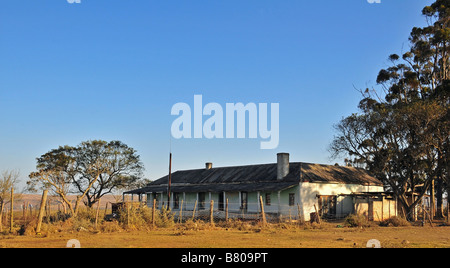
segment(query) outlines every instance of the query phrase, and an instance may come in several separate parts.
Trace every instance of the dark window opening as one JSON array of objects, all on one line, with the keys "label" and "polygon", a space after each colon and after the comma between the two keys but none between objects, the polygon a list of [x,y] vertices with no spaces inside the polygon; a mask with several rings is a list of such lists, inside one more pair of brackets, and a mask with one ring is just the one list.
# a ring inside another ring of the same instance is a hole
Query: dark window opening
[{"label": "dark window opening", "polygon": [[198,203],[199,210],[204,210],[205,208],[205,198],[206,194],[205,192],[201,192],[199,193],[198,194],[198,201],[199,205]]},{"label": "dark window opening", "polygon": [[221,211],[225,210],[224,209],[224,192],[220,192],[219,195],[219,200],[218,209]]},{"label": "dark window opening", "polygon": [[266,204],[264,205],[269,206],[271,205],[271,193],[266,193],[265,196],[265,202]]},{"label": "dark window opening", "polygon": [[179,193],[174,192],[173,195],[173,208],[175,209],[179,209]]},{"label": "dark window opening", "polygon": [[337,197],[335,196],[319,196],[319,213],[321,217],[328,218],[332,218],[336,216],[336,209]]},{"label": "dark window opening", "polygon": [[241,192],[241,208],[243,211],[247,211],[248,207],[248,193],[246,192]]},{"label": "dark window opening", "polygon": [[294,206],[295,204],[295,193],[289,193],[289,206]]}]

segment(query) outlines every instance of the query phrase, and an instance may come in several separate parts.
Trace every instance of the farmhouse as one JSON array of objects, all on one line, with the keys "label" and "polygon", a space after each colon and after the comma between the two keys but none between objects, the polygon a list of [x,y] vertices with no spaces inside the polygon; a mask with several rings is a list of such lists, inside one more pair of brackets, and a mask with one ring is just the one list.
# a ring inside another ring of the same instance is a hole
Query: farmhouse
[{"label": "farmhouse", "polygon": [[[310,220],[312,213],[318,213],[321,217],[330,218],[341,218],[353,213],[362,214],[373,220],[382,220],[396,215],[396,203],[392,196],[384,192],[383,184],[364,170],[359,168],[316,164],[297,162],[289,162],[289,153],[278,153],[277,163],[213,168],[211,163],[206,163],[205,168],[189,170],[177,171],[171,174],[170,194],[170,206],[173,211],[199,211],[209,209],[210,200],[214,201],[214,211],[224,211],[226,206],[229,211],[243,214],[252,213],[259,213],[261,208],[259,200],[263,200],[265,213],[280,216],[290,215],[294,213],[304,220]],[[152,206],[154,199],[159,208],[168,202],[169,176],[165,176],[140,189],[129,191],[123,194],[138,195],[141,202],[146,197],[148,206]]]}]

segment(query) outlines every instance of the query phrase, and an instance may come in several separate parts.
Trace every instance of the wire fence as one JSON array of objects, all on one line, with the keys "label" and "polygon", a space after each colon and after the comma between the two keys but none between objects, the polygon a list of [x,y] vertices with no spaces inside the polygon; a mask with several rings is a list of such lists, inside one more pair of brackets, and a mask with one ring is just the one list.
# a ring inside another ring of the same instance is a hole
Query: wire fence
[{"label": "wire fence", "polygon": [[[214,223],[236,221],[234,220],[267,223],[278,223],[282,222],[302,224],[306,221],[314,221],[318,222],[344,218],[350,214],[334,215],[323,214],[319,207],[305,211],[300,204],[263,204],[263,202],[222,202],[190,200],[182,200],[170,203],[153,200],[148,200],[143,202],[124,202],[114,203],[108,202],[104,208],[99,211],[99,207],[81,210],[81,215],[93,222],[101,221],[117,220],[121,223],[129,224],[137,221],[138,218],[143,220],[143,224],[158,226],[164,226],[170,223],[185,223],[191,221],[200,221]],[[433,225],[434,218],[431,209],[428,203],[422,203],[407,214],[398,213],[399,216],[422,225]],[[39,206],[31,207],[25,204],[18,206],[21,210],[14,210],[14,225],[25,225],[36,220],[39,210]],[[63,221],[71,216],[64,211],[62,206],[53,206],[48,203],[43,211],[43,223],[49,223]],[[0,216],[0,232],[11,226],[11,211],[5,206]],[[445,203],[442,214],[448,223],[448,203]],[[380,217],[371,219],[377,221]]]},{"label": "wire fence", "polygon": [[[142,203],[151,208],[154,206],[157,211],[163,208],[173,215],[174,221],[180,223],[191,220],[213,221],[213,222],[233,220],[254,221],[263,221],[271,223],[285,222],[298,223],[302,223],[306,221],[317,222],[343,219],[350,215],[356,213],[336,214],[325,214],[320,210],[306,211],[298,204],[289,204],[261,205],[261,202],[246,203],[238,202],[227,202],[223,203],[209,202],[198,202],[197,200],[190,202],[186,202],[183,200],[179,202],[170,204],[171,209],[169,210],[166,202],[156,202],[153,204],[150,202]],[[404,215],[400,213],[397,215],[414,222],[430,223],[434,218],[430,206],[423,205],[419,205],[408,214]],[[443,209],[442,216],[448,219],[448,204]],[[382,217],[374,217],[368,220],[378,221],[382,220]]]},{"label": "wire fence", "polygon": [[[260,202],[251,202],[247,203],[237,202],[227,202],[219,203],[211,201],[209,202],[198,202],[197,200],[190,202],[181,201],[179,202],[170,204],[171,209],[169,210],[176,222],[181,223],[190,220],[197,220],[217,222],[222,221],[237,220],[250,221],[273,222],[287,221],[294,222],[302,222],[306,219],[302,213],[302,209],[299,204],[289,205],[264,205],[262,206]],[[145,205],[156,210],[167,209],[167,203],[154,202],[154,203],[149,202]]]}]

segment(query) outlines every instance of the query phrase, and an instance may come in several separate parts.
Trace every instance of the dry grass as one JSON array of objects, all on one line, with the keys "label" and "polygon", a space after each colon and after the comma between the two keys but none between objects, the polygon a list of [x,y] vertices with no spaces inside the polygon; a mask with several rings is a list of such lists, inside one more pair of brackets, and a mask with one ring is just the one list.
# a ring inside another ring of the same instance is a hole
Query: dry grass
[{"label": "dry grass", "polygon": [[106,223],[96,230],[65,230],[62,226],[40,236],[32,235],[23,236],[11,235],[0,235],[0,247],[13,248],[21,247],[40,248],[58,248],[65,247],[68,240],[73,239],[79,240],[82,247],[91,248],[122,248],[126,247],[139,248],[309,248],[313,247],[326,248],[348,248],[354,247],[358,248],[365,247],[368,240],[377,238],[381,243],[382,247],[392,248],[417,247],[450,247],[450,227],[416,227],[412,226],[404,227],[377,227],[360,228],[338,227],[334,224],[308,225],[301,226],[286,224],[279,224],[263,227],[246,223],[240,223],[217,224],[213,227],[206,223],[200,222],[192,222],[168,228],[163,228],[131,230],[124,229],[115,222]]},{"label": "dry grass", "polygon": [[44,222],[40,235],[35,235],[36,217],[20,219],[20,213],[15,213],[16,223],[13,234],[9,234],[9,228],[4,227],[4,232],[0,234],[0,248],[20,248],[24,247],[39,248],[58,248],[65,247],[68,240],[73,239],[79,240],[82,247],[93,248],[113,248],[117,247],[150,248],[312,248],[330,248],[365,247],[369,240],[376,239],[381,242],[382,247],[394,248],[413,247],[443,247],[450,248],[450,226],[432,227],[428,225],[424,227],[412,226],[396,218],[382,223],[383,227],[375,223],[366,221],[360,217],[350,217],[340,222],[316,224],[279,223],[263,226],[257,222],[234,220],[227,222],[217,222],[213,225],[207,222],[190,220],[181,224],[176,224],[171,214],[164,210],[157,212],[155,226],[152,226],[151,209],[145,208],[132,208],[122,213],[118,221],[108,222],[101,220],[95,225],[95,210],[82,210],[76,218]]}]

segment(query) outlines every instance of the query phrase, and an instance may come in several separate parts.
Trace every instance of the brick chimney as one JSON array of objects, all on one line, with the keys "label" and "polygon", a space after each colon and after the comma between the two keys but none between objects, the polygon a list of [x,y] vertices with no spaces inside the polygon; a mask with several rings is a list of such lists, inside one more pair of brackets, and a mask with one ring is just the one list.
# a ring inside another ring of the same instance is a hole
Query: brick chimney
[{"label": "brick chimney", "polygon": [[205,164],[205,169],[207,170],[212,169],[212,163],[208,162],[206,163]]},{"label": "brick chimney", "polygon": [[277,180],[280,180],[284,178],[289,172],[289,153],[278,153],[277,156]]}]

